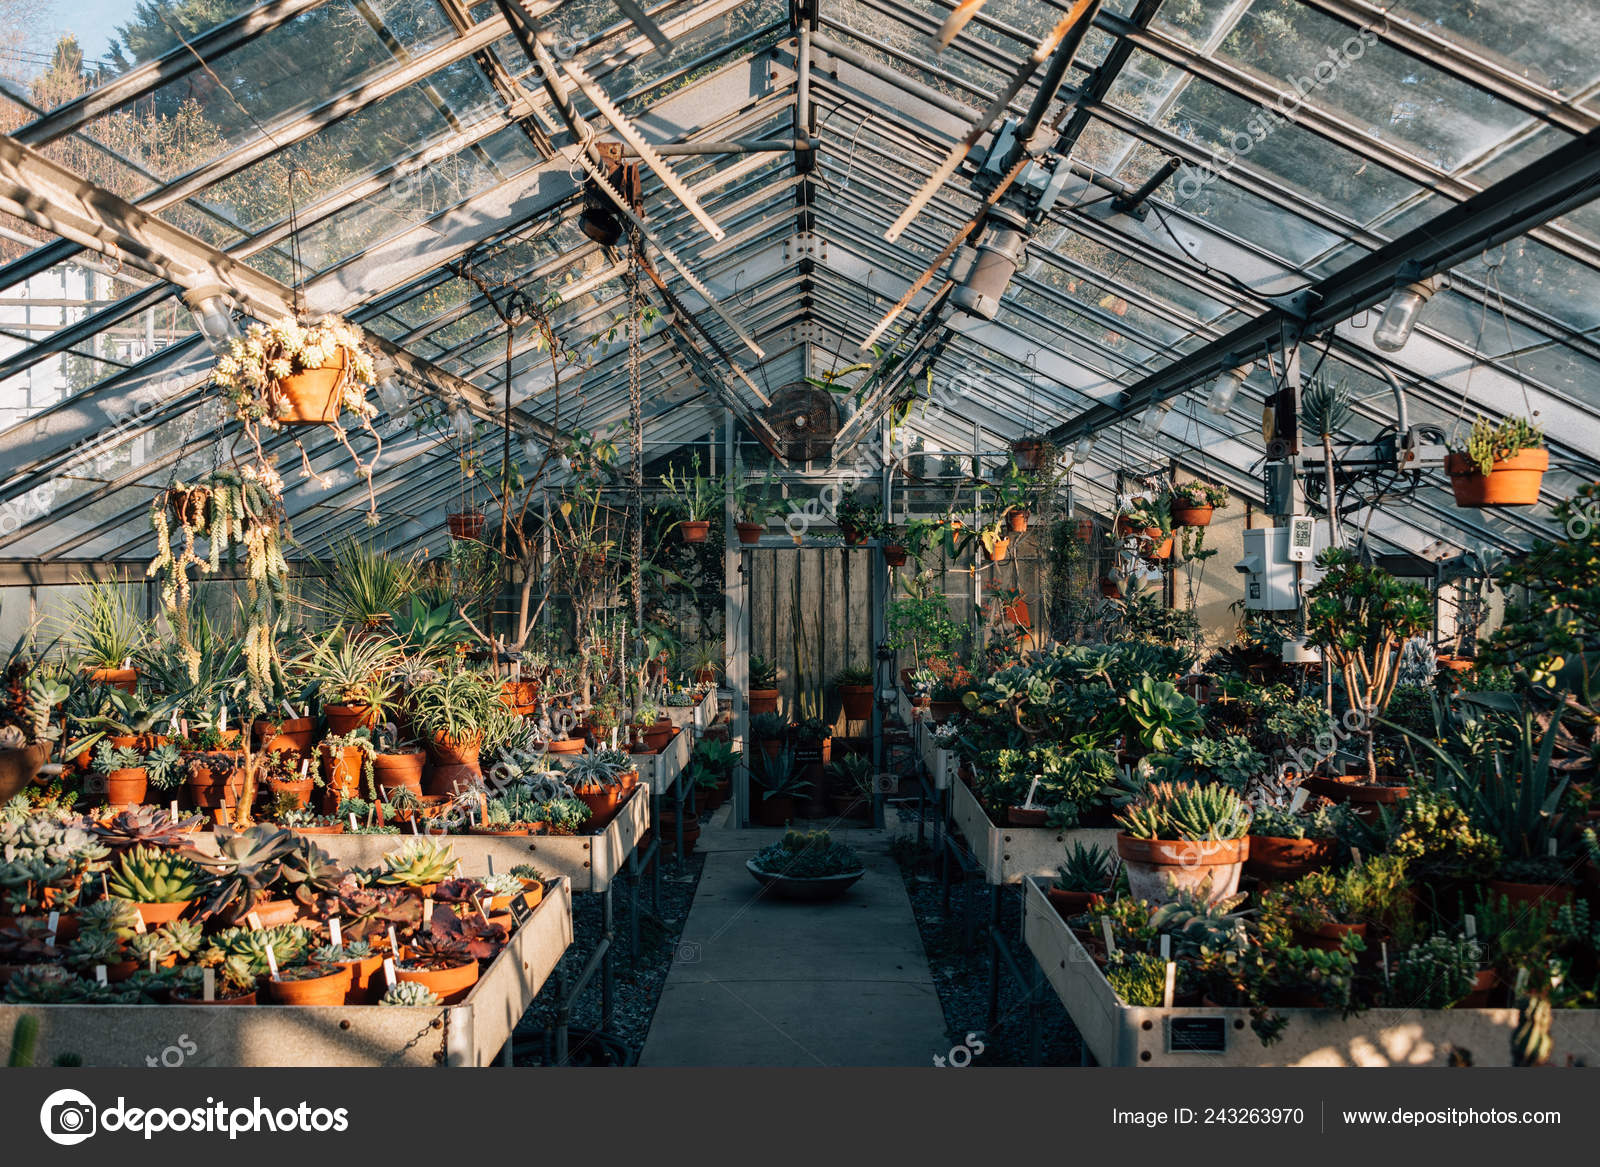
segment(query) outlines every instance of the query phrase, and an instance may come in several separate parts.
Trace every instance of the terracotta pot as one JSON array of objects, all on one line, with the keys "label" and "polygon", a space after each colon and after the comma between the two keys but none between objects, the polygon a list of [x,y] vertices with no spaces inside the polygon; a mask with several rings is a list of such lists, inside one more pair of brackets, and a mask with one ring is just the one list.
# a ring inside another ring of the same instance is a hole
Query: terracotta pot
[{"label": "terracotta pot", "polygon": [[477,540],[481,535],[485,522],[485,515],[480,511],[467,511],[447,514],[447,528],[452,540]]},{"label": "terracotta pot", "polygon": [[547,745],[548,752],[552,754],[575,754],[582,753],[586,743],[582,737],[577,737],[550,741]]},{"label": "terracotta pot", "polygon": [[537,682],[522,680],[507,680],[502,683],[499,700],[503,706],[525,716],[534,712],[538,708],[539,686]]},{"label": "terracotta pot", "polygon": [[1459,1008],[1485,1008],[1492,1007],[1493,998],[1499,985],[1499,978],[1496,970],[1492,967],[1480,968],[1475,977],[1473,989],[1456,1004]]},{"label": "terracotta pot", "polygon": [[776,713],[781,693],[779,689],[761,689],[751,688],[747,696],[750,715],[757,715],[765,713]]},{"label": "terracotta pot", "polygon": [[1027,601],[1022,598],[1013,603],[1005,605],[1003,609],[1003,616],[1011,624],[1024,629],[1031,627],[1031,613]]},{"label": "terracotta pot", "polygon": [[305,826],[297,826],[291,829],[298,835],[339,835],[345,833],[346,827],[344,822],[322,824]]},{"label": "terracotta pot", "polygon": [[707,541],[710,525],[709,520],[685,520],[678,525],[678,529],[682,542],[686,544],[701,544]]},{"label": "terracotta pot", "polygon": [[765,524],[740,522],[735,524],[739,542],[744,545],[756,545],[766,530]]},{"label": "terracotta pot", "polygon": [[300,904],[294,899],[277,899],[262,901],[258,900],[251,910],[256,914],[263,928],[271,928],[294,923],[300,916]]},{"label": "terracotta pot", "polygon": [[1531,905],[1546,903],[1555,906],[1572,900],[1576,888],[1567,884],[1526,883],[1491,879],[1487,883],[1487,890],[1497,899],[1503,895],[1514,905]]},{"label": "terracotta pot", "polygon": [[1070,891],[1049,887],[1046,891],[1049,900],[1063,920],[1083,914],[1103,898],[1098,893]]},{"label": "terracotta pot", "polygon": [[1173,888],[1205,892],[1207,902],[1215,903],[1235,893],[1250,846],[1250,839],[1191,841],[1134,839],[1124,832],[1117,834],[1117,849],[1125,864],[1132,896],[1156,903],[1170,902]]},{"label": "terracotta pot", "polygon": [[348,982],[343,1001],[346,1004],[372,1004],[380,995],[376,981],[382,969],[383,955],[375,954],[359,960],[338,962],[328,967],[338,967],[348,975]]},{"label": "terracotta pot", "polygon": [[1209,525],[1213,517],[1214,507],[1210,505],[1184,506],[1175,504],[1172,509],[1172,519],[1175,526],[1190,527],[1205,527]]},{"label": "terracotta pot", "polygon": [[1163,537],[1152,536],[1143,553],[1146,558],[1156,560],[1164,560],[1171,557],[1174,543],[1174,536],[1168,535]]},{"label": "terracotta pot", "polygon": [[996,538],[988,549],[988,554],[991,562],[999,563],[1005,561],[1009,555],[1010,539]]},{"label": "terracotta pot", "polygon": [[1029,512],[1018,510],[1014,510],[1007,515],[1008,529],[1013,533],[1022,533],[1028,530]]},{"label": "terracotta pot", "polygon": [[530,826],[480,826],[468,826],[467,833],[473,835],[491,836],[524,837],[533,833]]},{"label": "terracotta pot", "polygon": [[891,543],[884,545],[882,550],[886,566],[897,568],[902,566],[907,562],[908,552],[904,546],[897,544]]},{"label": "terracotta pot", "polygon": [[337,758],[327,745],[318,749],[319,765],[324,779],[319,798],[322,814],[334,814],[343,799],[363,797],[362,782],[366,752],[359,747],[348,747],[340,750]]},{"label": "terracotta pot", "polygon": [[666,746],[674,737],[673,726],[670,720],[661,720],[648,727],[640,727],[639,736],[648,752],[657,753]]},{"label": "terracotta pot", "polygon": [[1451,453],[1446,456],[1445,469],[1450,478],[1457,505],[1463,507],[1525,506],[1537,504],[1542,477],[1549,467],[1549,451],[1543,448],[1526,449],[1507,459],[1494,461],[1489,475],[1483,475],[1464,453]]},{"label": "terracotta pot", "polygon": [[1458,673],[1468,671],[1477,665],[1475,659],[1466,657],[1452,656],[1440,654],[1436,658],[1437,667],[1442,670]]},{"label": "terracotta pot", "polygon": [[1094,521],[1089,519],[1079,519],[1074,522],[1074,535],[1081,542],[1087,543],[1093,540],[1094,532]]},{"label": "terracotta pot", "polygon": [[697,685],[708,686],[715,684],[717,677],[717,671],[713,666],[694,669],[693,678]]},{"label": "terracotta pot", "polygon": [[112,807],[133,806],[144,802],[148,792],[148,772],[142,767],[112,770],[103,776],[105,805]]},{"label": "terracotta pot", "polygon": [[479,972],[477,960],[469,960],[462,965],[445,969],[409,969],[397,966],[396,975],[398,981],[409,981],[422,984],[432,990],[441,1000],[443,1004],[456,1004],[464,1000],[478,980]]},{"label": "terracotta pot", "polygon": [[847,525],[841,524],[840,530],[847,544],[851,546],[857,546],[863,544],[867,537],[865,533]]},{"label": "terracotta pot", "polygon": [[405,787],[418,795],[422,795],[422,778],[426,755],[422,750],[411,753],[385,754],[380,752],[374,756],[374,778],[380,792]]},{"label": "terracotta pot", "polygon": [[1115,582],[1103,576],[1099,582],[1100,591],[1103,597],[1110,599],[1117,599],[1121,597],[1121,591]]},{"label": "terracotta pot", "polygon": [[955,716],[960,713],[963,708],[962,703],[957,700],[933,700],[928,701],[932,714],[936,720],[943,721]]},{"label": "terracotta pot", "polygon": [[135,902],[134,905],[147,928],[153,928],[178,919],[191,904],[191,899],[168,903],[153,903]]},{"label": "terracotta pot", "polygon": [[[686,813],[683,824],[683,853],[687,855],[693,852],[701,833],[701,825],[697,818]],[[663,847],[669,850],[675,848],[677,837],[677,820],[674,812],[664,811],[661,816],[660,831]]]},{"label": "terracotta pot", "polygon": [[1336,855],[1336,841],[1332,839],[1251,836],[1250,852],[1245,869],[1251,875],[1266,882],[1291,881],[1330,865]]},{"label": "terracotta pot", "polygon": [[130,694],[135,692],[137,688],[138,669],[134,668],[93,668],[88,670],[89,679],[93,682],[110,686]]},{"label": "terracotta pot", "polygon": [[361,727],[372,727],[377,720],[372,706],[362,704],[358,705],[331,704],[325,706],[323,711],[330,735],[346,735]]},{"label": "terracotta pot", "polygon": [[626,792],[617,787],[608,787],[597,785],[574,787],[574,795],[588,807],[591,817],[587,825],[591,829],[602,829],[614,818],[626,796]]},{"label": "terracotta pot", "polygon": [[1371,819],[1377,817],[1379,805],[1393,805],[1410,796],[1410,788],[1402,785],[1371,784],[1357,780],[1342,781],[1338,779],[1312,776],[1304,779],[1303,785],[1313,793],[1328,798],[1333,801],[1349,803],[1362,818]]},{"label": "terracotta pot", "polygon": [[244,774],[236,767],[214,769],[203,762],[197,761],[190,766],[185,785],[192,804],[198,809],[211,811],[228,810],[236,806],[244,788]]},{"label": "terracotta pot", "polygon": [[268,752],[294,751],[304,755],[309,753],[315,741],[315,720],[309,717],[284,719],[281,723],[258,720],[253,725],[254,738],[258,748]]},{"label": "terracotta pot", "polygon": [[340,347],[331,356],[329,362],[316,369],[305,370],[276,380],[274,385],[276,391],[273,395],[275,417],[282,424],[290,426],[329,424],[336,420],[340,411],[347,353]]},{"label": "terracotta pot", "polygon": [[871,719],[874,693],[874,687],[870,684],[864,685],[841,685],[837,687],[842,703],[844,716],[850,721],[863,721]]},{"label": "terracotta pot", "polygon": [[1329,923],[1321,925],[1313,931],[1295,930],[1294,937],[1296,944],[1301,947],[1332,951],[1340,949],[1345,936],[1353,934],[1364,939],[1367,935],[1368,923],[1363,922],[1354,924],[1336,923]]},{"label": "terracotta pot", "polygon": [[273,977],[265,982],[266,993],[274,1004],[300,1006],[336,1006],[346,1004],[353,983],[348,966],[334,965],[324,967],[320,975],[303,979],[284,980]]},{"label": "terracotta pot", "polygon": [[1036,439],[1023,439],[1011,443],[1012,455],[1018,469],[1025,472],[1038,470],[1042,460],[1047,456],[1048,446],[1044,441]]},{"label": "terracotta pot", "polygon": [[765,798],[757,785],[752,785],[752,793],[751,820],[758,825],[774,827],[783,827],[795,818],[795,799],[787,795]]},{"label": "terracotta pot", "polygon": [[1049,812],[1043,808],[1030,808],[1018,806],[1009,806],[1006,811],[1007,825],[1020,828],[1045,827]]},{"label": "terracotta pot", "polygon": [[293,809],[303,809],[309,805],[315,789],[315,780],[309,776],[303,779],[289,779],[269,778],[267,785],[274,802],[282,795],[287,794],[293,797],[294,801]]}]

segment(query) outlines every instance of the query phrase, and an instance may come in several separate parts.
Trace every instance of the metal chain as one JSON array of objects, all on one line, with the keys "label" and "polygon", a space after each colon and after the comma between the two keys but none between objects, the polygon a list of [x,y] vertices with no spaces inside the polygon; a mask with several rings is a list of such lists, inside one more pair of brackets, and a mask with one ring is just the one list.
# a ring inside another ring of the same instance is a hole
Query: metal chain
[{"label": "metal chain", "polygon": [[633,590],[635,634],[642,636],[644,603],[643,578],[643,471],[644,467],[641,368],[641,321],[642,303],[640,265],[642,250],[640,233],[636,227],[630,231],[630,259],[628,272],[629,309],[628,332],[628,383],[632,453],[632,536]]}]

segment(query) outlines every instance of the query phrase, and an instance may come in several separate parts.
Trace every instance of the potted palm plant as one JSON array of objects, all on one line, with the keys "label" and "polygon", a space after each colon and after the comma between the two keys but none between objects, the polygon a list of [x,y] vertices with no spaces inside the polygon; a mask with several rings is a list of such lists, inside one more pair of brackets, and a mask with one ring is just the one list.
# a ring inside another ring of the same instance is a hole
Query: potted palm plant
[{"label": "potted palm plant", "polygon": [[692,457],[691,472],[680,477],[673,468],[660,478],[660,484],[667,493],[671,507],[683,516],[675,525],[684,543],[703,543],[707,540],[711,520],[721,513],[723,501],[723,486],[721,481],[700,474],[700,457],[697,451]]},{"label": "potted palm plant", "polygon": [[1448,452],[1445,468],[1450,477],[1457,506],[1465,507],[1532,506],[1538,502],[1542,478],[1549,465],[1549,455],[1541,428],[1524,418],[1510,417],[1496,424],[1478,416],[1475,420],[1465,444]]}]

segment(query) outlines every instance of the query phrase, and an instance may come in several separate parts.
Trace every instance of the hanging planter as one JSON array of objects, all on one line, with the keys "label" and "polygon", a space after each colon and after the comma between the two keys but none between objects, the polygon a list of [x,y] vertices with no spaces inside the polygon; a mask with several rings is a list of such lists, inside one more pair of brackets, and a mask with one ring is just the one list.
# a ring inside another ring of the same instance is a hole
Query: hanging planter
[{"label": "hanging planter", "polygon": [[1013,533],[1022,533],[1028,530],[1029,512],[1022,510],[1012,510],[1007,517],[1008,528]]},{"label": "hanging planter", "polygon": [[1054,456],[1054,447],[1047,441],[1041,438],[1024,438],[1014,441],[1011,445],[1012,457],[1018,469],[1025,472],[1034,472],[1048,465]]},{"label": "hanging planter", "polygon": [[229,353],[218,360],[211,379],[234,400],[236,412],[273,427],[335,424],[342,410],[368,420],[377,410],[366,402],[366,394],[377,378],[362,330],[335,316],[326,316],[314,325],[306,327],[292,320],[252,325],[244,338],[231,341]]},{"label": "hanging planter", "polygon": [[764,524],[751,522],[741,522],[734,524],[740,544],[749,546],[758,544],[766,529]]},{"label": "hanging planter", "polygon": [[906,563],[908,556],[908,550],[903,545],[891,543],[884,546],[883,551],[884,559],[887,566],[897,568],[902,566]]},{"label": "hanging planter", "polygon": [[686,520],[679,523],[678,528],[682,542],[686,544],[702,544],[707,541],[710,525],[709,520]]},{"label": "hanging planter", "polygon": [[1170,519],[1173,527],[1203,528],[1211,523],[1215,510],[1225,508],[1227,504],[1228,493],[1227,488],[1200,481],[1191,481],[1174,485],[1169,500]]},{"label": "hanging planter", "polygon": [[451,538],[458,541],[468,540],[473,541],[479,540],[485,524],[485,515],[480,509],[472,509],[459,512],[448,513],[446,517],[448,530]]},{"label": "hanging planter", "polygon": [[1464,446],[1453,448],[1446,456],[1445,469],[1450,478],[1457,506],[1466,507],[1526,506],[1537,504],[1544,473],[1548,470],[1549,458],[1541,428],[1522,417],[1509,417],[1496,424],[1479,416],[1473,423]]}]

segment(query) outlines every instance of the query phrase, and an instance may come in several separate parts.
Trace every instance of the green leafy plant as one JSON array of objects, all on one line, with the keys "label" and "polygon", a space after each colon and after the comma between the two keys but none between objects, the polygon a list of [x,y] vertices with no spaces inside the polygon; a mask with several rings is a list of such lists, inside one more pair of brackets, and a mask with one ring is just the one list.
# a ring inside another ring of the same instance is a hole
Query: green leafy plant
[{"label": "green leafy plant", "polygon": [[1157,782],[1148,787],[1143,800],[1129,807],[1115,817],[1129,835],[1136,839],[1197,841],[1238,839],[1248,834],[1251,812],[1238,793],[1225,786],[1167,782]]},{"label": "green leafy plant", "polygon": [[779,669],[776,663],[760,656],[752,655],[749,661],[749,686],[754,689],[772,689],[778,687]]},{"label": "green leafy plant", "polygon": [[1124,696],[1128,732],[1147,749],[1167,753],[1179,747],[1188,738],[1199,734],[1204,729],[1198,702],[1193,698],[1181,693],[1171,682],[1161,681],[1146,676]]},{"label": "green leafy plant", "polygon": [[1510,459],[1526,449],[1545,447],[1543,429],[1520,417],[1508,417],[1497,423],[1478,416],[1474,421],[1464,445],[1458,449],[1452,447],[1452,452],[1465,454],[1480,474],[1489,475],[1495,462]]},{"label": "green leafy plant", "polygon": [[108,876],[107,889],[111,895],[138,903],[162,904],[184,902],[197,899],[207,883],[204,874],[194,862],[168,849],[137,847],[119,857]]},{"label": "green leafy plant", "polygon": [[74,599],[58,621],[62,625],[67,651],[83,667],[93,669],[120,669],[139,656],[149,635],[147,623],[138,615],[136,586],[120,581],[80,577],[74,580]]},{"label": "green leafy plant", "polygon": [[383,708],[387,673],[400,660],[397,642],[386,636],[371,635],[363,636],[335,635],[322,638],[307,637],[307,650],[299,665],[316,688],[324,705],[367,706],[379,711]]},{"label": "green leafy plant", "polygon": [[1431,1009],[1449,1009],[1471,993],[1484,954],[1482,946],[1468,937],[1435,934],[1423,942],[1400,953],[1392,969],[1390,996],[1395,1005],[1406,1008]]},{"label": "green leafy plant", "polygon": [[721,480],[700,474],[701,460],[697,451],[692,458],[690,472],[680,476],[674,468],[658,480],[666,493],[671,506],[684,517],[679,522],[708,521],[720,516],[725,489]]}]

